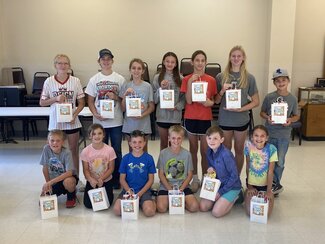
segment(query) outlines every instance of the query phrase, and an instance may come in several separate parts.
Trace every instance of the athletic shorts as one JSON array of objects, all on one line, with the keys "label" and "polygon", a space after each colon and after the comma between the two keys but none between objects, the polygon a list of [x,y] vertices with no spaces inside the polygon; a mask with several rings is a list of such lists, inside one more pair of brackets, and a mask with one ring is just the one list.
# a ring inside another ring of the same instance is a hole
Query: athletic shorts
[{"label": "athletic shorts", "polygon": [[[139,200],[139,206],[142,207],[143,203],[146,201],[151,200],[152,202],[153,198],[153,197],[151,193],[151,190],[149,190],[143,194]],[[118,199],[123,199],[123,195],[126,193],[125,190],[121,190],[123,191],[119,194]]]},{"label": "athletic shorts", "polygon": [[230,202],[234,202],[237,198],[241,190],[241,189],[237,190],[231,190],[222,195],[221,197],[225,199]]},{"label": "athletic shorts", "polygon": [[207,130],[207,129],[211,127],[211,120],[200,120],[184,119],[184,127],[187,132],[191,134],[198,135],[205,135]]},{"label": "athletic shorts", "polygon": [[[52,193],[57,195],[58,196],[67,194],[68,192],[65,188],[63,184],[63,180],[58,182],[53,185],[52,186]],[[79,180],[77,176],[73,175],[73,176],[76,180],[76,185],[77,185]]]},{"label": "athletic shorts", "polygon": [[229,131],[244,131],[248,129],[250,123],[247,123],[246,125],[238,127],[232,127],[219,125],[219,126],[222,130]]},{"label": "athletic shorts", "polygon": [[70,134],[74,134],[80,131],[80,128],[76,128],[76,129],[67,130],[63,130],[64,133],[68,135]]},{"label": "athletic shorts", "polygon": [[175,125],[179,125],[179,123],[168,123],[160,122],[156,122],[157,126],[163,128],[168,129],[172,126]]},{"label": "athletic shorts", "polygon": [[[193,193],[191,189],[189,188],[185,188],[183,191],[186,197],[188,195],[192,195]],[[166,190],[159,190],[158,195],[158,196],[163,195],[168,195],[168,191]]]}]

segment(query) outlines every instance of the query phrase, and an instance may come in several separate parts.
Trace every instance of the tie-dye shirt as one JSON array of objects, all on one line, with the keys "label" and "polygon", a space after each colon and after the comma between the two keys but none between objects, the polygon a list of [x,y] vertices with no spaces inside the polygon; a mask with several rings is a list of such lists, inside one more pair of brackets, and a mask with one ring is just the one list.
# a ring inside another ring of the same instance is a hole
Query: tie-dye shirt
[{"label": "tie-dye shirt", "polygon": [[276,147],[272,144],[267,143],[263,149],[257,149],[255,145],[250,141],[246,141],[244,150],[245,156],[249,156],[249,162],[245,163],[249,163],[248,184],[258,186],[266,186],[267,184],[267,179],[269,166],[270,162],[274,162],[278,161],[278,158],[277,151]]}]

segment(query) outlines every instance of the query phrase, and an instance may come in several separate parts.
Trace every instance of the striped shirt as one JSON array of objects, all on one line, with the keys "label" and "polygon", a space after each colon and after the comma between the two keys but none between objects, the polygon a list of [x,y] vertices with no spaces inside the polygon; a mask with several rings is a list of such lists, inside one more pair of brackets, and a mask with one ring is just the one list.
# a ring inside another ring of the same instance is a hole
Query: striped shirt
[{"label": "striped shirt", "polygon": [[[76,110],[76,100],[85,97],[79,78],[73,76],[69,76],[67,80],[62,83],[55,78],[55,76],[50,76],[52,77],[47,78],[44,83],[41,98],[43,100],[49,99],[58,96],[62,94],[65,95],[67,103],[71,103],[74,111]],[[57,122],[56,109],[56,103],[50,104],[49,126],[49,130],[57,129],[64,130],[71,130],[82,127],[79,118],[77,117],[74,124],[68,122],[60,123]]]}]

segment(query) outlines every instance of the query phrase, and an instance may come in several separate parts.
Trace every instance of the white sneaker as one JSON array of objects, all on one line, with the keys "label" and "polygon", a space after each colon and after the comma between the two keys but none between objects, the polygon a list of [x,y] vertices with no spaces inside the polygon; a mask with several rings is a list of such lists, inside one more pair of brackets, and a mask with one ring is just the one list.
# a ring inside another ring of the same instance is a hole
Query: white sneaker
[{"label": "white sneaker", "polygon": [[83,182],[81,181],[79,181],[77,185],[77,190],[80,192],[84,192],[85,190],[85,186]]}]

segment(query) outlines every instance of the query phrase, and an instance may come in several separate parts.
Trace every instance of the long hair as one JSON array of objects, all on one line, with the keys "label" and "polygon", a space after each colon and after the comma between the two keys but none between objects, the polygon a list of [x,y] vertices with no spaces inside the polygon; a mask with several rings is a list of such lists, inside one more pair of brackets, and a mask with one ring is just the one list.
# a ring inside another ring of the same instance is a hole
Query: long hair
[{"label": "long hair", "polygon": [[176,60],[176,65],[173,70],[173,77],[176,84],[179,88],[181,85],[181,80],[179,72],[179,62],[177,56],[174,52],[168,52],[163,56],[162,61],[162,68],[158,78],[159,87],[161,84],[161,82],[164,78],[166,72],[166,68],[164,64],[164,60],[168,57],[171,56],[175,58]]},{"label": "long hair", "polygon": [[246,67],[246,54],[242,46],[237,45],[232,48],[229,53],[228,62],[226,67],[224,71],[222,72],[223,76],[222,80],[222,84],[229,83],[231,83],[232,79],[230,73],[232,70],[232,65],[230,59],[231,56],[234,51],[240,51],[243,55],[243,62],[241,63],[240,70],[240,75],[238,87],[240,88],[244,88],[247,87],[248,79],[248,73]]},{"label": "long hair", "polygon": [[[143,73],[145,70],[145,65],[143,61],[139,58],[135,58],[131,60],[129,66],[129,70],[131,71],[132,64],[135,63],[135,62],[140,64],[143,70]],[[131,74],[130,80],[132,81],[133,79],[132,75]],[[141,79],[143,79],[143,75],[144,73],[141,75]]]}]

